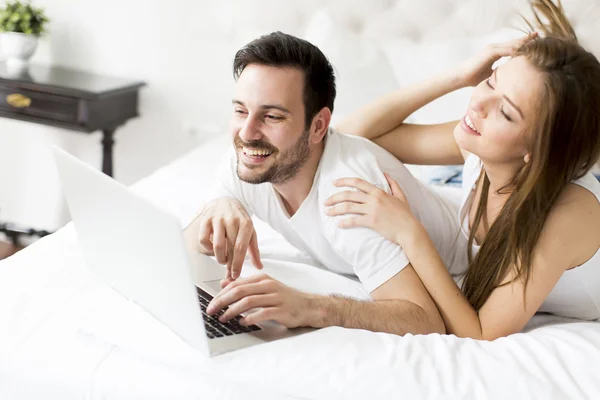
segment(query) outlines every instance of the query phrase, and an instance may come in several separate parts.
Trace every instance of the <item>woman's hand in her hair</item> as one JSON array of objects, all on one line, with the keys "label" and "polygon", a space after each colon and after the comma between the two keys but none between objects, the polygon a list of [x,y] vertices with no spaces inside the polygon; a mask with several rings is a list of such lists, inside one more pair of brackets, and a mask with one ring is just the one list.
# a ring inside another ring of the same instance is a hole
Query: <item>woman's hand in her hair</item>
[{"label": "woman's hand in her hair", "polygon": [[363,227],[372,229],[387,239],[401,246],[406,243],[421,224],[412,213],[410,206],[397,182],[392,179],[389,175],[385,174],[386,179],[391,189],[392,194],[389,194],[375,186],[361,179],[355,178],[348,178],[340,179],[334,182],[334,186],[359,189],[340,192],[327,199],[324,205],[330,208],[325,212],[329,216],[352,215],[339,221],[338,227],[343,228]]},{"label": "woman's hand in her hair", "polygon": [[489,45],[483,50],[460,65],[458,67],[456,72],[461,82],[466,86],[476,86],[491,75],[493,64],[502,57],[513,56],[520,47],[530,41],[538,37],[538,32],[532,32],[529,35],[503,43]]}]

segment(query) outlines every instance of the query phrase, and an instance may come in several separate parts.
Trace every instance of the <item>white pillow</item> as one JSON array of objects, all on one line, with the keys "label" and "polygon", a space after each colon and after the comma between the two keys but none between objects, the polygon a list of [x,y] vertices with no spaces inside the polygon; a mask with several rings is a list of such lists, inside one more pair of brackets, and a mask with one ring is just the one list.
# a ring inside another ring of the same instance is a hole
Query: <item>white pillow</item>
[{"label": "white pillow", "polygon": [[346,25],[335,18],[328,8],[324,8],[314,13],[308,23],[304,38],[318,47],[326,55],[333,66],[336,74],[337,94],[334,108],[336,114],[346,114],[384,94],[399,88],[389,61],[379,46],[374,42],[348,29]]},{"label": "white pillow", "polygon": [[[483,49],[487,44],[501,42],[522,36],[522,33],[514,29],[504,29],[482,37],[450,38],[452,39],[429,42],[417,42],[406,39],[396,39],[382,42],[381,46],[393,67],[396,79],[401,87],[405,87],[411,84],[429,79],[436,74],[459,64]],[[410,118],[411,122],[420,123],[439,123],[462,118],[468,105],[473,88],[465,88],[449,94],[433,102],[414,113]]]}]

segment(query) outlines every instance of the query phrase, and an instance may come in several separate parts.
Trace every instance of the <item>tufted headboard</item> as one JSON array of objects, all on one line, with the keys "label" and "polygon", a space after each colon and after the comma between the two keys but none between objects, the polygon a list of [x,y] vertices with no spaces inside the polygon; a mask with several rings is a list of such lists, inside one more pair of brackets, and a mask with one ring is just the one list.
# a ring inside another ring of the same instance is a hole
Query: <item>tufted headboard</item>
[{"label": "tufted headboard", "polygon": [[[265,32],[280,30],[303,37],[312,16],[319,10],[328,9],[341,26],[359,35],[375,41],[403,38],[419,42],[459,37],[484,35],[495,30],[510,27],[525,27],[518,16],[518,12],[530,17],[528,0],[308,0],[225,0],[214,6],[204,22],[209,24],[208,29],[218,36],[226,36],[235,42],[245,42]],[[562,0],[563,5],[582,43],[597,54],[600,54],[600,2],[596,0]]]},{"label": "tufted headboard", "polygon": [[[522,34],[515,28],[527,29],[519,14],[531,17],[528,0],[284,0],[223,0],[212,6],[198,23],[203,24],[206,35],[225,42],[231,55],[245,43],[263,34],[279,30],[307,39],[321,48],[328,57],[336,70],[338,90],[334,116],[338,118],[377,96],[432,75],[463,60],[476,52],[487,43],[504,41]],[[600,0],[563,0],[563,6],[583,45],[600,57]],[[459,117],[466,107],[470,91],[465,89],[444,98],[412,116],[414,122],[437,122]]]}]

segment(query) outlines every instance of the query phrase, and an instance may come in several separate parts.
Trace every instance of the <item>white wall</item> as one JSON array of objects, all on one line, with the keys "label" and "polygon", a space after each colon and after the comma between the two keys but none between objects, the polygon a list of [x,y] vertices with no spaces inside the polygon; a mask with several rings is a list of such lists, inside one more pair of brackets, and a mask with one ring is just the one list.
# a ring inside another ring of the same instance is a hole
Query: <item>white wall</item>
[{"label": "white wall", "polygon": [[[144,81],[148,84],[141,92],[139,109],[141,117],[130,121],[117,131],[114,163],[116,179],[126,184],[130,184],[199,144],[207,132],[214,134],[225,126],[228,113],[231,86],[215,87],[214,82],[233,82],[230,64],[234,54],[231,46],[215,36],[228,24],[219,19],[228,12],[227,7],[215,8],[215,1],[181,0],[36,0],[35,4],[44,7],[51,21],[49,34],[41,40],[31,63],[51,64]],[[68,220],[51,157],[51,144],[60,146],[93,165],[101,166],[100,133],[87,135],[75,132],[0,118],[0,221],[10,221],[40,228],[55,229]]]}]

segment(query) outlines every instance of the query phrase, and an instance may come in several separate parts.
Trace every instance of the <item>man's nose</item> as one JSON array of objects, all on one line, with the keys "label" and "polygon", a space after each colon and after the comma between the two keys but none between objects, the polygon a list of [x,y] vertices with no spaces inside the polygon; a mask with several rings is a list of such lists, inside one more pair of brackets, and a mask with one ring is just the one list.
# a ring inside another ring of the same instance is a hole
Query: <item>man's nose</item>
[{"label": "man's nose", "polygon": [[261,139],[262,135],[259,128],[259,121],[252,117],[248,116],[245,121],[239,133],[239,137],[245,142],[249,142]]}]

